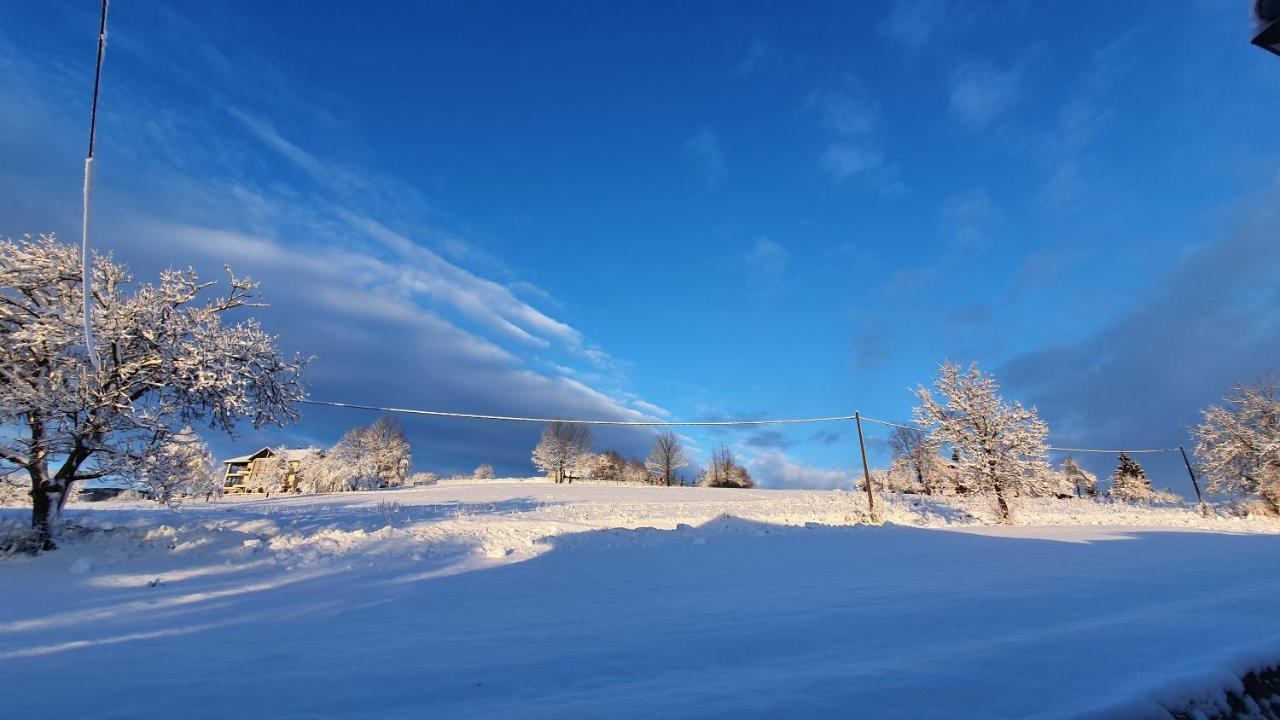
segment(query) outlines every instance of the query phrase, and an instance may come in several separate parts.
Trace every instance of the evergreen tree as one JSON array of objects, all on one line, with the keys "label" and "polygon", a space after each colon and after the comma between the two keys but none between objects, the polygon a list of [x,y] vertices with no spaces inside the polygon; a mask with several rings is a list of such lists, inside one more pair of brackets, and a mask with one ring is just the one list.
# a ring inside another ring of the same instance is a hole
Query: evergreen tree
[{"label": "evergreen tree", "polygon": [[1119,464],[1111,477],[1112,485],[1109,496],[1117,499],[1131,501],[1151,499],[1154,495],[1154,490],[1144,470],[1139,463],[1131,458],[1126,454],[1122,453],[1119,457]]}]

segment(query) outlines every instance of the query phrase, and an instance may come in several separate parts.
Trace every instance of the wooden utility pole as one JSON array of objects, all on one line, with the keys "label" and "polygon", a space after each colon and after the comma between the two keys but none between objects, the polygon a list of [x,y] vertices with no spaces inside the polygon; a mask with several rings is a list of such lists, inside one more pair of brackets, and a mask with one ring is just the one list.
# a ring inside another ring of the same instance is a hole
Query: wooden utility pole
[{"label": "wooden utility pole", "polygon": [[864,479],[868,501],[869,514],[872,522],[878,522],[877,512],[875,506],[874,492],[867,459],[861,421],[860,412],[855,410],[855,416],[861,457],[864,474]]},{"label": "wooden utility pole", "polygon": [[1205,516],[1209,516],[1209,511],[1203,499],[1198,480],[1189,461],[1188,456],[1183,446],[1178,447],[1187,469],[1195,491],[1201,512]]}]

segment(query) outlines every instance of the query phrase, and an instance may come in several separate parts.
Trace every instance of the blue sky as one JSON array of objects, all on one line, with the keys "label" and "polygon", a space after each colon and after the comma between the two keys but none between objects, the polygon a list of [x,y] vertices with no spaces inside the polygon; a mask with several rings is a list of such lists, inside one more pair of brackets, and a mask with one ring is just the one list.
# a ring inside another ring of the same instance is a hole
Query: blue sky
[{"label": "blue sky", "polygon": [[[945,358],[976,362],[1000,375],[1008,395],[1039,407],[1057,445],[1166,446],[1186,442],[1185,427],[1232,383],[1277,365],[1280,247],[1274,232],[1279,148],[1267,131],[1280,111],[1280,59],[1249,46],[1248,3],[974,3],[943,0],[804,4],[311,3],[306,13],[284,3],[114,3],[99,124],[95,240],[146,278],[167,265],[192,265],[213,277],[226,263],[261,280],[270,307],[259,316],[288,349],[312,355],[313,398],[509,414],[700,419],[848,414],[909,418],[913,388]],[[80,172],[96,33],[96,1],[0,4],[0,234],[78,233]],[[768,484],[822,486],[846,483],[858,460],[847,425],[686,435],[699,452],[729,441]],[[525,472],[537,428],[405,419],[419,468],[453,472],[491,461],[507,472]],[[220,453],[267,442],[331,444],[345,427],[374,417],[312,408],[288,431],[210,440]],[[597,444],[643,454],[646,433],[603,431]],[[1153,461],[1159,483],[1185,483],[1176,465]]]}]

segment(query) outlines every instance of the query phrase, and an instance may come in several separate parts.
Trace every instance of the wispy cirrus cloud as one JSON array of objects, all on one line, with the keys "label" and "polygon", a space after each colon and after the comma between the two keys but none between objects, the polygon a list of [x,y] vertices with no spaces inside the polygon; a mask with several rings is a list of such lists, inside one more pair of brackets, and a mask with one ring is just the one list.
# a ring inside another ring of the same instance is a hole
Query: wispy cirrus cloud
[{"label": "wispy cirrus cloud", "polygon": [[979,188],[951,195],[944,203],[942,212],[944,229],[949,235],[953,245],[962,250],[978,250],[987,248],[991,244],[993,235],[999,228],[1003,221],[1003,214],[993,202],[985,189]]},{"label": "wispy cirrus cloud", "polygon": [[707,127],[703,126],[693,135],[684,142],[684,150],[686,155],[690,157],[701,172],[708,186],[715,187],[725,180],[727,176],[723,150],[720,141],[719,136]]},{"label": "wispy cirrus cloud", "polygon": [[[176,92],[161,110],[125,74],[115,73],[109,86],[110,111],[99,119],[100,161],[95,236],[99,249],[112,251],[144,280],[167,265],[192,265],[213,279],[225,263],[259,281],[269,307],[254,313],[288,350],[316,356],[309,373],[312,397],[402,407],[423,407],[521,415],[631,419],[652,418],[663,409],[629,390],[623,366],[564,319],[531,304],[550,295],[440,223],[433,207],[416,190],[350,162],[325,156],[282,131],[270,115],[246,97],[229,107],[187,106]],[[60,158],[76,159],[81,129],[67,126],[78,97],[60,90],[85,78],[49,75],[61,64],[32,61],[0,47],[0,93],[25,110],[0,119],[0,137],[24,137],[24,143],[0,142],[0,207],[10,222],[38,223],[3,229],[4,234],[54,230],[70,236],[78,227],[78,179],[62,172]],[[420,467],[454,472],[487,460],[506,472],[525,473],[538,427],[404,419]],[[247,430],[239,442],[209,437],[217,452],[270,443],[328,445],[350,425],[373,420],[373,416],[307,407],[303,423],[280,433]],[[648,447],[649,430],[605,429],[598,434],[601,446],[641,455]],[[181,64],[183,60],[148,52],[130,60]],[[42,148],[38,157],[24,152],[23,144]],[[575,370],[576,378],[553,370],[552,366]]]},{"label": "wispy cirrus cloud", "polygon": [[982,60],[973,60],[962,64],[953,71],[950,79],[949,108],[952,115],[962,123],[973,128],[981,128],[1009,110],[1014,104],[1021,90],[1022,70],[1018,66],[1003,68]]},{"label": "wispy cirrus cloud", "polygon": [[921,48],[948,19],[952,15],[953,7],[947,0],[894,0],[890,5],[888,13],[879,26],[879,31],[882,35],[898,42],[913,50]]},{"label": "wispy cirrus cloud", "polygon": [[819,157],[818,166],[836,182],[857,179],[885,192],[896,193],[906,188],[899,179],[897,167],[886,158],[880,134],[882,111],[879,103],[859,80],[848,76],[840,85],[813,93],[804,104],[804,111],[814,117],[826,135],[826,145]]},{"label": "wispy cirrus cloud", "polygon": [[759,275],[775,279],[780,278],[786,270],[790,259],[790,253],[781,245],[766,237],[759,237],[745,257],[746,264]]}]

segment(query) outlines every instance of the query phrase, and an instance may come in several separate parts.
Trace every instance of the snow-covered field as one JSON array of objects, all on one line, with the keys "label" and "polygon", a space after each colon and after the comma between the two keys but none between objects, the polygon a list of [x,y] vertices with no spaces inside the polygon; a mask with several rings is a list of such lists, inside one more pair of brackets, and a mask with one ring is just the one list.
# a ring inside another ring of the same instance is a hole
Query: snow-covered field
[{"label": "snow-covered field", "polygon": [[[65,548],[43,556],[0,558],[0,716],[9,717],[915,717],[1162,717],[1163,710],[1230,686],[1243,671],[1280,661],[1280,520],[1201,517],[1190,508],[1147,508],[1080,501],[1021,501],[1014,507],[1019,527],[984,526],[985,508],[883,497],[884,528],[863,525],[865,497],[848,492],[760,491],[486,482],[337,495],[228,499],[169,512],[144,503],[73,505]],[[10,509],[0,517],[20,522],[22,511]]]}]

